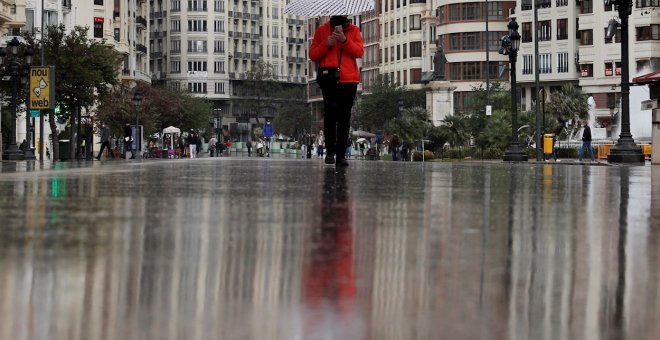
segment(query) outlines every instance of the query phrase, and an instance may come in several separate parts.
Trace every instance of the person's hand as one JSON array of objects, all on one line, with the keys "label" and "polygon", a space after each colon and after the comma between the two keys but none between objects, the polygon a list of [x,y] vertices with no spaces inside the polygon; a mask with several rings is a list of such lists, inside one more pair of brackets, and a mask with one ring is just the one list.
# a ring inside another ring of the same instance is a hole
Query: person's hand
[{"label": "person's hand", "polygon": [[334,37],[336,41],[338,41],[342,43],[344,43],[346,40],[347,39],[343,31],[334,31],[332,35],[332,37]]},{"label": "person's hand", "polygon": [[330,36],[329,36],[327,40],[327,43],[328,47],[332,47],[336,42],[337,41],[335,36],[334,34]]}]

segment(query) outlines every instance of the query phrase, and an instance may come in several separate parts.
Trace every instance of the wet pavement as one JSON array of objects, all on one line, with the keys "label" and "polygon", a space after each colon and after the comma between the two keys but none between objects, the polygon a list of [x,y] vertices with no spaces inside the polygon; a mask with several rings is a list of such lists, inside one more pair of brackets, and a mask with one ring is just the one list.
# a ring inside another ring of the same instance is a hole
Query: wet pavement
[{"label": "wet pavement", "polygon": [[0,161],[0,340],[43,339],[592,339],[660,339],[660,167],[633,167],[545,164],[352,162],[349,168],[338,172],[316,160],[288,159],[209,158],[203,159],[66,163],[43,167]]}]

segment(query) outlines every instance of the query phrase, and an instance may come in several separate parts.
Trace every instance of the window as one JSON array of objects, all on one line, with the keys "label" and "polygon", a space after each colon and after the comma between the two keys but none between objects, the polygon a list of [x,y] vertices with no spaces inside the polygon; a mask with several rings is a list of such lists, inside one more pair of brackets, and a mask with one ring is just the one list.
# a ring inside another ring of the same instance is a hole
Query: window
[{"label": "window", "polygon": [[551,56],[553,56],[549,53],[545,53],[543,54],[539,54],[539,74],[548,74],[552,72],[552,67]]},{"label": "window", "polygon": [[480,2],[475,2],[471,3],[462,3],[463,20],[467,21],[470,20],[477,20],[481,19],[481,15],[482,3]]},{"label": "window", "polygon": [[401,19],[397,19],[396,22],[396,33],[399,34],[401,33],[400,28],[400,26],[401,22],[400,24]]},{"label": "window", "polygon": [[408,20],[407,22],[407,17],[403,17],[402,22],[402,31],[403,33],[407,32],[408,26],[407,27]]},{"label": "window", "polygon": [[207,52],[207,41],[203,40],[189,40],[188,43],[188,52]]},{"label": "window", "polygon": [[419,84],[421,83],[421,79],[422,73],[421,68],[413,68],[415,69],[410,69],[410,83],[413,84]]},{"label": "window", "polygon": [[621,30],[622,29],[618,28],[617,29],[614,36],[613,35],[612,39],[607,39],[607,28],[604,28],[604,41],[606,44],[609,43],[620,43],[621,41]]},{"label": "window", "polygon": [[568,6],[568,0],[556,0],[556,7],[563,7]]},{"label": "window", "polygon": [[207,91],[207,83],[201,82],[189,82],[188,85],[188,91],[192,93],[206,93]]},{"label": "window", "polygon": [[581,64],[580,67],[580,76],[583,77],[593,77],[593,65],[591,64]]},{"label": "window", "polygon": [[103,0],[94,0],[94,5],[103,5]]},{"label": "window", "polygon": [[401,50],[400,45],[397,45],[396,49],[396,53],[397,61],[401,60]]},{"label": "window", "polygon": [[605,65],[605,76],[613,76],[614,74],[613,63],[611,62],[606,62]]},{"label": "window", "polygon": [[488,2],[488,12],[489,20],[500,20],[504,19],[504,17],[503,2],[496,2],[490,1],[492,2]]},{"label": "window", "polygon": [[390,25],[390,36],[394,36],[394,22],[391,22]]},{"label": "window", "polygon": [[526,98],[526,94],[527,92],[525,88],[521,88],[520,93],[521,94],[520,97],[521,111],[526,111],[526,105],[527,103]]},{"label": "window", "polygon": [[171,11],[175,12],[179,12],[181,9],[181,4],[180,6],[181,1],[179,0],[171,0]]},{"label": "window", "polygon": [[450,7],[450,21],[461,21],[461,9],[460,4],[451,4]]},{"label": "window", "polygon": [[461,63],[449,63],[450,71],[450,79],[453,80],[461,80],[461,71],[460,73],[461,67]]},{"label": "window", "polygon": [[550,19],[545,21],[539,21],[538,33],[539,41],[550,41],[552,38],[551,34],[552,32],[551,27],[551,23]]},{"label": "window", "polygon": [[521,4],[521,8],[523,11],[527,10],[531,10],[532,8],[532,4],[533,0],[522,0]]},{"label": "window", "polygon": [[180,61],[171,61],[170,64],[170,72],[173,73],[180,73]]},{"label": "window", "polygon": [[225,83],[221,82],[216,82],[215,85],[215,93],[218,94],[225,94]]},{"label": "window", "polygon": [[533,74],[533,55],[523,55],[523,65],[522,74],[525,75]]},{"label": "window", "polygon": [[224,40],[215,40],[214,43],[214,52],[217,53],[225,53],[225,47]]},{"label": "window", "polygon": [[222,20],[215,20],[214,23],[214,31],[217,32],[225,32],[225,27],[224,23],[226,23]]},{"label": "window", "polygon": [[207,9],[207,0],[188,0],[188,10],[191,11],[206,11]]},{"label": "window", "polygon": [[410,18],[409,23],[410,21],[410,30],[420,30],[421,28],[421,15],[411,15]]},{"label": "window", "polygon": [[214,72],[224,74],[225,72],[225,63],[226,62],[217,60],[215,61],[214,62]]},{"label": "window", "polygon": [[568,19],[557,19],[557,40],[567,40],[568,38]]},{"label": "window", "polygon": [[404,43],[402,48],[403,52],[403,59],[407,59],[407,43]]},{"label": "window", "polygon": [[480,68],[480,62],[466,62],[464,63],[463,64],[463,68],[462,72],[463,80],[474,80],[481,79]]},{"label": "window", "polygon": [[480,32],[471,32],[469,33],[463,33],[462,38],[462,44],[463,50],[478,50],[481,48],[480,39]]},{"label": "window", "polygon": [[394,47],[393,46],[389,48],[390,52],[390,59],[393,63],[395,60]]},{"label": "window", "polygon": [[188,20],[188,32],[207,32],[207,21],[205,20]]},{"label": "window", "polygon": [[171,32],[180,32],[180,20],[171,20],[170,25],[171,26],[170,29]]},{"label": "window", "polygon": [[389,62],[389,54],[387,53],[388,49],[386,47],[384,50],[384,61],[385,63]]},{"label": "window", "polygon": [[384,37],[388,37],[389,36],[389,32],[388,27],[389,27],[389,23],[385,23],[384,26],[383,33],[384,31]]},{"label": "window", "polygon": [[180,52],[180,40],[176,39],[171,41],[171,46],[170,51],[173,52],[177,53]]},{"label": "window", "polygon": [[94,38],[103,38],[103,18],[99,18],[95,17],[94,20],[94,28],[93,30]]},{"label": "window", "polygon": [[489,44],[489,49],[492,51],[498,51],[501,46],[501,37],[508,34],[509,33],[505,31],[497,32],[490,31],[489,33],[488,31],[487,41]]},{"label": "window", "polygon": [[272,37],[275,38],[279,38],[279,27],[275,26],[273,26],[272,29]]},{"label": "window", "polygon": [[656,24],[653,24],[648,26],[636,27],[636,37],[637,41],[660,40],[660,25]]},{"label": "window", "polygon": [[58,25],[59,21],[58,20],[58,12],[54,11],[45,11],[44,14],[45,16],[46,26],[54,26]]},{"label": "window", "polygon": [[580,13],[582,14],[593,13],[593,0],[582,0],[580,3]]},{"label": "window", "polygon": [[453,50],[458,51],[461,49],[460,40],[461,38],[460,33],[452,33],[449,38],[450,40],[449,44],[450,50]]},{"label": "window", "polygon": [[188,61],[188,71],[207,71],[207,61]]},{"label": "window", "polygon": [[526,23],[522,23],[522,43],[532,42],[533,41],[532,36],[532,23],[530,22],[524,22]]},{"label": "window", "polygon": [[581,30],[580,33],[580,45],[584,45],[582,46],[589,45],[593,45],[593,31],[591,30]]},{"label": "window", "polygon": [[569,65],[568,52],[559,52],[557,56],[557,60],[558,68],[557,72],[560,73],[567,73]]},{"label": "window", "polygon": [[224,12],[225,10],[224,1],[222,0],[215,0],[214,3],[215,12]]},{"label": "window", "polygon": [[415,57],[421,57],[422,51],[422,45],[420,41],[416,41],[418,42],[410,42],[410,56],[414,58]]}]

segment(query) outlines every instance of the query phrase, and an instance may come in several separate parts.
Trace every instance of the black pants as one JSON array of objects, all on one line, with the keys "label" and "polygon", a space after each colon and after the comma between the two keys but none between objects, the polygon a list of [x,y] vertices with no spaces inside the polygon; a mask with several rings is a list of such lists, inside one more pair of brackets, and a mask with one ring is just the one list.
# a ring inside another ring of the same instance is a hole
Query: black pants
[{"label": "black pants", "polygon": [[99,159],[102,157],[103,151],[104,151],[106,147],[111,150],[110,154],[111,158],[114,158],[114,156],[112,153],[111,146],[110,148],[110,143],[109,141],[105,141],[101,143],[101,146],[100,151],[97,158]]},{"label": "black pants", "polygon": [[322,87],[325,114],[324,115],[324,124],[325,146],[328,154],[338,154],[341,158],[344,155],[347,145],[350,123],[351,110],[355,99],[357,88],[357,84],[341,83],[336,85],[327,85]]}]

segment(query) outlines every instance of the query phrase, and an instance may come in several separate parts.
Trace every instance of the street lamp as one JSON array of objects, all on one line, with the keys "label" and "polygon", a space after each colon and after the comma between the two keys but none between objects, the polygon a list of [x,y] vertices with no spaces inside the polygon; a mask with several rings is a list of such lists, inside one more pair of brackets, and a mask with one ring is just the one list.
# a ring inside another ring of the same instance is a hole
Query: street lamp
[{"label": "street lamp", "polygon": [[519,26],[513,17],[508,24],[509,34],[502,37],[501,40],[501,47],[498,54],[509,55],[511,82],[511,92],[512,110],[511,114],[512,120],[512,139],[511,143],[505,152],[504,161],[515,162],[526,162],[528,157],[520,146],[518,139],[517,106],[516,72],[515,66],[521,37],[518,31]]},{"label": "street lamp", "polygon": [[220,108],[215,108],[214,111],[216,116],[215,120],[215,124],[216,134],[218,141],[221,141],[221,133],[222,129],[221,120],[221,113],[222,109]]},{"label": "street lamp", "polygon": [[[29,67],[32,61],[33,52],[32,48],[26,48],[21,59],[18,54],[21,44],[15,36],[11,41],[7,43],[7,48],[0,47],[0,63],[2,66],[2,81],[11,81],[12,87],[11,112],[11,119],[9,141],[7,149],[2,155],[2,160],[23,160],[28,159],[32,160],[36,159],[33,152],[30,147],[29,121],[28,114],[26,111],[26,138],[27,146],[25,152],[21,151],[16,145],[17,121],[16,115],[19,91],[19,85],[21,85],[20,89],[23,90],[28,82],[28,75]],[[6,55],[8,49],[10,54]]]},{"label": "street lamp", "polygon": [[136,92],[133,97],[132,100],[135,107],[136,113],[135,136],[135,150],[136,155],[133,156],[137,159],[141,159],[141,143],[139,129],[139,114],[143,98],[140,94]]},{"label": "street lamp", "polygon": [[641,149],[634,142],[630,129],[630,112],[629,97],[630,93],[629,70],[629,53],[628,20],[633,5],[631,0],[605,0],[605,6],[618,6],[618,11],[620,20],[620,24],[614,20],[610,20],[607,31],[607,37],[612,38],[616,32],[617,27],[621,27],[621,61],[622,65],[621,82],[621,132],[617,144],[610,149],[607,159],[611,163],[633,163],[644,164],[644,156]]}]

